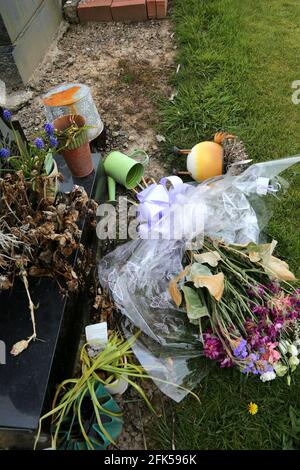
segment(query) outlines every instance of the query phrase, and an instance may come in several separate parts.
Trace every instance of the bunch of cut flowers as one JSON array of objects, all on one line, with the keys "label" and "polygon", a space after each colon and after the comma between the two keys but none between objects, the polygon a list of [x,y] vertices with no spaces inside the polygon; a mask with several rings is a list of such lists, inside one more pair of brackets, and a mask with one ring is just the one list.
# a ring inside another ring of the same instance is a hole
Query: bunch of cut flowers
[{"label": "bunch of cut flowers", "polygon": [[222,367],[237,367],[244,374],[258,376],[263,383],[286,375],[290,385],[291,375],[299,366],[300,342],[300,290],[295,285],[296,280],[287,263],[272,255],[277,241],[267,244],[228,245],[222,242],[206,238],[202,251],[190,251],[186,253],[187,264],[184,270],[170,282],[169,289],[170,295],[177,306],[183,305],[190,322],[199,327],[204,356],[216,362]]}]

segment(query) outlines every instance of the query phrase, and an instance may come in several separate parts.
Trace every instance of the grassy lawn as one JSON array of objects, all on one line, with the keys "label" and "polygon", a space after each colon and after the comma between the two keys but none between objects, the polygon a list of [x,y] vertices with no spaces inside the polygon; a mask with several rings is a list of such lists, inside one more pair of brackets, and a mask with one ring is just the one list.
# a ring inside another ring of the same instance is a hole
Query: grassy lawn
[{"label": "grassy lawn", "polygon": [[[167,136],[169,143],[184,147],[188,147],[206,138],[211,138],[215,131],[223,129],[236,133],[243,139],[250,157],[257,161],[275,159],[300,153],[300,106],[292,103],[292,81],[299,79],[300,7],[298,0],[253,0],[247,2],[239,0],[175,0],[173,13],[178,45],[178,62],[181,66],[179,71],[172,79],[178,94],[173,102],[164,103],[162,107],[160,132]],[[284,380],[266,384],[242,377],[238,372],[221,370],[213,368],[199,391],[202,398],[202,406],[197,406],[190,398],[174,408],[175,412],[175,425],[168,409],[165,421],[160,428],[158,444],[168,449],[173,435],[177,449],[282,449],[283,434],[290,428],[289,409],[290,405],[300,412],[299,376],[289,389]],[[288,193],[279,200],[274,199],[274,214],[267,231],[280,242],[278,253],[288,261],[296,273],[300,276],[300,238],[299,234],[300,206],[300,179],[297,173]],[[259,413],[254,416],[247,415],[247,404],[253,400],[259,405]],[[288,172],[290,176],[297,172],[295,168]],[[180,157],[171,164],[178,166]]]}]

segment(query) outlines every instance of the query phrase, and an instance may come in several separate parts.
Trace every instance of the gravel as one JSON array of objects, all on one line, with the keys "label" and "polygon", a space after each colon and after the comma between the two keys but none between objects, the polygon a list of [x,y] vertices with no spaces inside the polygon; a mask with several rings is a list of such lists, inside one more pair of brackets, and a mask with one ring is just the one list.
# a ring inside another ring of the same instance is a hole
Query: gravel
[{"label": "gravel", "polygon": [[142,148],[150,154],[150,163],[145,174],[158,179],[166,173],[163,156],[157,142],[155,128],[158,122],[158,114],[155,105],[159,99],[169,97],[173,91],[169,83],[170,73],[175,70],[174,57],[175,48],[170,20],[159,21],[155,20],[141,23],[100,23],[72,24],[58,42],[52,48],[26,88],[34,94],[17,115],[27,135],[31,137],[41,128],[44,121],[44,113],[41,96],[55,86],[64,82],[80,82],[90,86],[95,103],[106,127],[106,139],[100,141],[98,149],[104,152],[117,148],[124,149],[129,153],[136,148]]}]

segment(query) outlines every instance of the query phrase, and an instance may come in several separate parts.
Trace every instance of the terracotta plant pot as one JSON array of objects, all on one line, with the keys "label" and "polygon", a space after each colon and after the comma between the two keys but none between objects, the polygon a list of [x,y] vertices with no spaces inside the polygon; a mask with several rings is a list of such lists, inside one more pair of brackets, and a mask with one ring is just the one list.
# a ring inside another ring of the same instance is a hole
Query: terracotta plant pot
[{"label": "terracotta plant pot", "polygon": [[[84,131],[69,144],[62,152],[65,160],[71,172],[74,177],[85,177],[92,173],[93,169],[93,165],[87,131]],[[55,129],[61,132],[71,126],[74,121],[79,127],[83,127],[85,124],[85,118],[79,115],[66,115],[58,118],[53,122]]]}]

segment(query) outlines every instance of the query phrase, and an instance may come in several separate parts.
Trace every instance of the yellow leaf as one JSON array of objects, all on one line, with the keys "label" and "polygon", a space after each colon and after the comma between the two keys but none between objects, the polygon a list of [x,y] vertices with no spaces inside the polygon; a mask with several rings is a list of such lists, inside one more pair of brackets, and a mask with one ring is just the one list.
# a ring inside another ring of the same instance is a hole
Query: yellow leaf
[{"label": "yellow leaf", "polygon": [[182,302],[182,296],[180,291],[178,288],[177,283],[186,276],[186,275],[190,269],[189,266],[182,271],[173,279],[170,281],[169,285],[169,289],[168,289],[172,299],[173,300],[177,307],[179,307]]},{"label": "yellow leaf", "polygon": [[221,257],[217,251],[210,251],[212,252],[207,252],[199,254],[194,254],[194,259],[195,257],[196,261],[203,264],[204,263],[208,264],[213,267],[216,267],[221,259]]},{"label": "yellow leaf", "polygon": [[169,292],[171,296],[172,300],[173,300],[177,307],[179,307],[182,302],[182,295],[179,289],[178,288],[176,279],[174,279],[170,281],[169,286]]},{"label": "yellow leaf", "polygon": [[286,262],[279,259],[274,256],[271,256],[267,258],[269,259],[264,259],[262,263],[265,270],[267,272],[271,275],[275,277],[276,279],[288,281],[292,281],[296,279],[293,273],[289,270],[289,266]]},{"label": "yellow leaf", "polygon": [[251,243],[248,245],[248,249],[249,259],[253,262],[258,262],[267,258],[271,256],[277,244],[277,240],[272,240],[272,242],[267,244],[257,244]]},{"label": "yellow leaf", "polygon": [[289,267],[287,263],[274,256],[272,254],[277,244],[277,240],[273,240],[270,244],[255,245],[248,250],[250,260],[253,262],[260,262],[266,272],[277,279],[282,280],[288,281],[292,281],[296,279],[293,273],[289,269]]},{"label": "yellow leaf", "polygon": [[220,301],[222,297],[224,290],[224,274],[222,273],[217,273],[219,274],[209,276],[203,275],[198,275],[193,277],[194,286],[198,288],[202,287],[206,287],[209,291],[212,296],[218,301]]},{"label": "yellow leaf", "polygon": [[256,262],[260,261],[261,257],[259,253],[254,251],[253,252],[249,252],[249,258],[251,262]]}]

